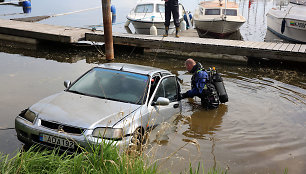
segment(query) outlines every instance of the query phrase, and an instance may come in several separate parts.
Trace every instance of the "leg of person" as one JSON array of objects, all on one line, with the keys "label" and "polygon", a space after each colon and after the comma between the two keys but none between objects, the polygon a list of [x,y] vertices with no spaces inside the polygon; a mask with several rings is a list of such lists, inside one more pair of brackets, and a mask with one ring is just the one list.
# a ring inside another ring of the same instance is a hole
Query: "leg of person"
[{"label": "leg of person", "polygon": [[180,21],[179,20],[179,5],[178,0],[173,0],[172,5],[172,11],[174,22],[174,24],[176,28],[176,37],[179,37]]},{"label": "leg of person", "polygon": [[168,2],[165,2],[165,34],[162,36],[167,37],[168,35],[169,28],[171,16],[171,9],[170,5],[171,7],[170,1],[166,1]]}]

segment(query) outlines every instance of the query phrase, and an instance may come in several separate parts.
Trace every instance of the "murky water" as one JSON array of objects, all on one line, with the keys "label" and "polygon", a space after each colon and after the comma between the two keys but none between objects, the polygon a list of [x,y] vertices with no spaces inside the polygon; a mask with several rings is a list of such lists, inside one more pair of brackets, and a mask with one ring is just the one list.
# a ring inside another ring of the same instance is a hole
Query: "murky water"
[{"label": "murky water", "polygon": [[[161,170],[177,173],[188,169],[190,163],[196,168],[199,162],[206,169],[215,167],[231,173],[283,173],[287,168],[290,173],[305,173],[306,169],[306,73],[298,70],[262,67],[251,67],[241,63],[217,62],[198,59],[206,68],[214,66],[223,74],[225,84],[229,97],[229,102],[215,110],[206,111],[201,108],[199,99],[183,101],[183,113],[177,117],[169,124],[163,125],[161,131],[154,134],[150,137],[152,147],[148,153],[155,160],[159,160]],[[7,153],[12,153],[21,147],[21,143],[17,140],[15,130],[6,128],[14,128],[14,119],[21,111],[41,99],[64,89],[63,80],[74,80],[90,68],[105,61],[94,48],[67,49],[61,50],[52,47],[36,50],[24,50],[4,47],[0,43],[0,139],[0,152]],[[266,33],[265,14],[270,7],[278,5],[272,1],[255,0],[251,3],[244,1],[240,4],[242,14],[250,21],[242,26],[241,33],[245,40],[263,41]],[[148,55],[116,56],[115,62],[125,62],[153,66],[167,69],[178,75],[183,81],[182,91],[189,90],[191,75],[184,70],[184,58],[180,59],[162,56]],[[22,14],[6,16],[0,16],[2,18],[45,15],[55,14],[99,6],[101,1],[75,1],[70,0],[62,1],[44,1],[32,0],[32,13],[28,15]],[[101,24],[100,10],[95,10],[76,14],[50,18],[40,22],[44,23],[84,27]],[[125,16],[136,2],[134,1],[113,1],[117,8],[117,23],[114,27],[114,31],[122,32]],[[23,11],[19,6],[0,6],[0,14],[19,13]],[[197,1],[190,3],[186,0],[181,0],[188,10],[193,11]],[[164,159],[170,155],[170,159]]]},{"label": "murky water", "polygon": [[[201,108],[199,99],[183,101],[183,113],[167,126],[156,130],[161,132],[153,133],[150,139],[152,148],[148,150],[151,159],[158,159],[161,165],[160,170],[175,173],[185,170],[189,167],[189,163],[197,167],[198,161],[206,169],[215,167],[224,170],[228,169],[230,173],[283,173],[287,168],[292,173],[304,173],[306,158],[306,73],[300,71],[272,68],[250,67],[244,64],[226,63],[220,63],[201,59],[200,62],[206,67],[215,66],[223,75],[225,84],[229,97],[229,102],[221,105],[218,109],[208,111]],[[96,51],[80,50],[74,51],[58,50],[55,54],[53,49],[31,51],[19,50],[1,47],[0,52],[0,79],[1,83],[0,90],[0,108],[1,114],[0,129],[0,152],[11,153],[21,148],[21,144],[17,139],[14,129],[5,130],[1,129],[14,127],[14,119],[20,111],[47,96],[64,89],[63,80],[74,80],[91,67],[104,62],[103,58]],[[170,70],[183,80],[183,91],[190,89],[190,75],[184,70],[184,59],[176,59],[169,57],[156,57],[152,55],[134,55],[129,58],[125,56],[117,56],[115,62],[123,62],[154,66]],[[170,155],[170,159],[164,159]]]},{"label": "murky water", "polygon": [[[280,42],[282,40],[272,33],[267,30],[266,13],[273,7],[285,6],[288,2],[287,0],[235,0],[239,4],[240,14],[246,18],[247,22],[241,27],[240,32],[234,34],[230,39],[239,39],[251,41],[265,41]],[[92,0],[87,2],[79,0],[55,0],[51,1],[31,0],[32,4],[32,8],[31,13],[25,14],[24,15],[22,7],[14,5],[0,5],[0,18],[8,19],[29,17],[36,16],[43,16],[47,15],[49,16],[57,14],[63,14],[101,6],[101,0]],[[39,22],[54,25],[60,25],[76,27],[90,28],[95,27],[103,30],[102,23],[102,9],[95,9],[76,13],[48,18]],[[123,3],[120,1],[112,1],[113,5],[115,5],[117,13],[116,17],[116,21],[113,25],[113,32],[126,32],[124,25],[126,21],[126,16],[136,4],[137,0],[130,0]],[[183,4],[186,10],[193,13],[200,0],[180,0],[179,2]],[[131,31],[134,31],[132,24],[130,24]],[[11,2],[8,0],[4,1],[7,2]],[[16,3],[15,1],[10,1]]]}]

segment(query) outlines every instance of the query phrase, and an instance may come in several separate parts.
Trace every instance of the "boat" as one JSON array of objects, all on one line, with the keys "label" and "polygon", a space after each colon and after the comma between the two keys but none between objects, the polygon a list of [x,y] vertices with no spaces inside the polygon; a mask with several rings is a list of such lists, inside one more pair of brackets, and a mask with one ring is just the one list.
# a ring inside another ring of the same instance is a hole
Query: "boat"
[{"label": "boat", "polygon": [[274,8],[270,9],[268,13],[267,14],[267,28],[273,33],[280,37],[289,41],[300,43],[306,43],[306,0],[290,0],[289,4],[287,5],[285,9],[278,9]]},{"label": "boat", "polygon": [[[131,22],[133,26],[134,26],[136,34],[144,34],[149,35],[150,33],[150,29],[153,25],[155,26],[157,30],[157,34],[160,35],[164,34],[165,30],[164,21],[165,23],[165,1],[163,0],[141,0],[137,2],[136,7],[132,9],[126,18],[128,19],[127,24],[126,22],[125,27],[130,34],[132,32],[131,31],[128,27]],[[185,12],[184,8],[181,3],[180,5],[179,3],[179,18],[181,23],[183,20],[183,15]],[[172,17],[171,17],[169,29],[169,34],[173,33],[175,30],[174,22]]]},{"label": "boat", "polygon": [[199,37],[203,37],[207,34],[212,34],[219,38],[221,38],[231,34],[237,31],[246,21],[244,17],[239,14],[238,4],[234,2],[229,2],[219,0],[221,1],[204,1],[200,2],[194,13],[194,19],[193,17],[195,28],[198,33]]}]

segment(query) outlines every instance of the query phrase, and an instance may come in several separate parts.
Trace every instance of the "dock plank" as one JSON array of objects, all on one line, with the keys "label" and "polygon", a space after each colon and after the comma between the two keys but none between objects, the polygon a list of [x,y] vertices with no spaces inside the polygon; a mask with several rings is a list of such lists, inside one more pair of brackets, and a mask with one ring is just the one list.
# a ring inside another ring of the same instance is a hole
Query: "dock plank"
[{"label": "dock plank", "polygon": [[257,49],[257,46],[261,45],[263,43],[259,42],[253,42],[255,43],[251,45],[252,50],[253,49]]},{"label": "dock plank", "polygon": [[277,51],[282,47],[283,43],[279,43],[275,45],[272,49],[273,50],[277,50]]},{"label": "dock plank", "polygon": [[287,51],[291,52],[293,49],[295,45],[296,44],[289,44],[285,51]]},{"label": "dock plank", "polygon": [[299,52],[301,53],[305,53],[306,49],[306,44],[304,44],[300,47]]},{"label": "dock plank", "polygon": [[255,43],[251,41],[244,41],[244,43],[239,45],[239,46],[244,48],[248,47],[253,44]]},{"label": "dock plank", "polygon": [[287,43],[285,43],[278,49],[283,51],[286,50],[286,48],[290,45]]},{"label": "dock plank", "polygon": [[270,42],[266,42],[262,45],[261,45],[260,49],[268,49],[266,48],[273,43]]},{"label": "dock plank", "polygon": [[240,45],[244,43],[240,41],[241,42],[234,40],[230,40],[228,44],[229,47],[242,47]]},{"label": "dock plank", "polygon": [[299,52],[299,50],[301,46],[301,44],[295,44],[294,48],[291,50],[294,52]]},{"label": "dock plank", "polygon": [[259,49],[260,48],[264,45],[266,44],[263,42],[261,42],[259,43],[253,47]]},{"label": "dock plank", "polygon": [[273,43],[266,48],[269,50],[276,46],[277,44],[278,43]]}]

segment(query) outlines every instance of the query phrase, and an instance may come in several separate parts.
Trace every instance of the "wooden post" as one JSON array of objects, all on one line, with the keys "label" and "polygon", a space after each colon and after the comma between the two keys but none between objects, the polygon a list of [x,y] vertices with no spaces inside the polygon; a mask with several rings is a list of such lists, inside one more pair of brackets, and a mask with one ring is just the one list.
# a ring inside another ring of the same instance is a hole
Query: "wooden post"
[{"label": "wooden post", "polygon": [[114,58],[113,40],[112,35],[112,28],[111,15],[110,0],[101,0],[102,2],[103,21],[104,29],[104,35],[105,45],[106,59],[109,60],[113,60]]}]

